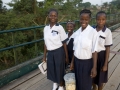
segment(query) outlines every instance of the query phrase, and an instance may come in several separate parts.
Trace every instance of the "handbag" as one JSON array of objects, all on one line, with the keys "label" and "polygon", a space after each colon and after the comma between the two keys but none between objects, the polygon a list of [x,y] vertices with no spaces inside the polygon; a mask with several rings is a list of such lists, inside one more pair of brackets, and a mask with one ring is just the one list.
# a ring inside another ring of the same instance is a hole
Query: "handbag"
[{"label": "handbag", "polygon": [[42,74],[46,74],[47,72],[47,63],[44,61],[38,65],[38,67],[42,73]]}]

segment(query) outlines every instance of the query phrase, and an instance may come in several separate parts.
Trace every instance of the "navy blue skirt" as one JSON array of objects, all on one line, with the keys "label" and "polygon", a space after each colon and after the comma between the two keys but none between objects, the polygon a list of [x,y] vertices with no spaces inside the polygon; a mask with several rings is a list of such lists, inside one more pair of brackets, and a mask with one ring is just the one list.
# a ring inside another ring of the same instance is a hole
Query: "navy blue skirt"
[{"label": "navy blue skirt", "polygon": [[74,63],[74,67],[76,82],[76,90],[91,90],[92,84],[92,79],[90,75],[91,74],[91,70],[93,66],[93,60],[91,59],[82,60],[75,57]]},{"label": "navy blue skirt", "polygon": [[69,63],[71,63],[73,55],[73,40],[74,42],[73,38],[71,38],[67,46],[68,51]]},{"label": "navy blue skirt", "polygon": [[65,74],[65,54],[64,49],[65,48],[61,47],[55,50],[49,51],[48,50],[47,61],[47,79],[48,79],[54,82],[59,84],[65,80],[63,78]]},{"label": "navy blue skirt", "polygon": [[97,76],[93,79],[93,83],[98,85],[99,87],[102,83],[106,83],[108,80],[108,70],[104,72],[102,71],[101,70],[105,62],[105,53],[107,52],[104,51],[102,51],[98,53],[97,67]]}]

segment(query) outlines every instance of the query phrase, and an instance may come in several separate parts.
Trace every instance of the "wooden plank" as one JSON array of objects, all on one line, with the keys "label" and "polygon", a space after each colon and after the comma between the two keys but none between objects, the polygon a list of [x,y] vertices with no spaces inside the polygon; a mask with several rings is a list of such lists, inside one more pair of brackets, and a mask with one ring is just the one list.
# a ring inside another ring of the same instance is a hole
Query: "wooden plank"
[{"label": "wooden plank", "polygon": [[52,84],[54,83],[46,78],[44,78],[41,83],[41,81],[40,81],[35,84],[32,86],[26,89],[27,90],[52,90]]},{"label": "wooden plank", "polygon": [[120,82],[120,62],[119,64],[115,70],[111,77],[106,84],[103,89],[104,90],[116,90]]},{"label": "wooden plank", "polygon": [[120,38],[120,35],[118,36],[113,40],[113,44],[110,49],[112,50],[114,48],[120,43],[120,39],[119,41]]},{"label": "wooden plank", "polygon": [[15,80],[4,86],[0,88],[0,90],[6,90],[14,88],[17,86],[18,86],[23,83],[32,78],[34,78],[35,75],[40,74],[40,70],[38,69],[37,69],[33,71]]},{"label": "wooden plank", "polygon": [[[120,50],[120,42],[116,47],[112,49],[112,51],[116,51],[116,52]],[[109,61],[116,55],[114,53],[110,53]]]},{"label": "wooden plank", "polygon": [[112,32],[112,38],[116,33],[118,32]]},{"label": "wooden plank", "polygon": [[120,82],[119,85],[117,89],[118,90],[120,90]]},{"label": "wooden plank", "polygon": [[44,82],[42,80],[47,77],[45,76],[47,75],[40,74],[36,75],[33,79],[32,77],[31,79],[27,81],[22,84],[21,84],[13,89],[11,90],[24,90],[35,84],[35,83],[39,81]]},{"label": "wooden plank", "polygon": [[120,28],[118,28],[114,31],[120,31]]},{"label": "wooden plank", "polygon": [[116,36],[120,35],[120,33],[115,32],[115,34],[112,34],[112,38],[115,39]]},{"label": "wooden plank", "polygon": [[108,68],[108,78],[110,78],[110,77],[119,63],[120,61],[120,55],[116,55],[109,63]]}]

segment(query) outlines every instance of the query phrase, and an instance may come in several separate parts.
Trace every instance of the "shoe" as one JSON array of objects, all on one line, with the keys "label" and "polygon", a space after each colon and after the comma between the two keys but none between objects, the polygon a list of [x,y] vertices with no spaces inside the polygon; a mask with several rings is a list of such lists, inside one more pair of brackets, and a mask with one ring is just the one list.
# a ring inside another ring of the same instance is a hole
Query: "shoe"
[{"label": "shoe", "polygon": [[56,90],[58,88],[58,84],[57,83],[53,83],[53,89],[51,90]]},{"label": "shoe", "polygon": [[63,86],[59,86],[58,90],[64,90],[64,87]]}]

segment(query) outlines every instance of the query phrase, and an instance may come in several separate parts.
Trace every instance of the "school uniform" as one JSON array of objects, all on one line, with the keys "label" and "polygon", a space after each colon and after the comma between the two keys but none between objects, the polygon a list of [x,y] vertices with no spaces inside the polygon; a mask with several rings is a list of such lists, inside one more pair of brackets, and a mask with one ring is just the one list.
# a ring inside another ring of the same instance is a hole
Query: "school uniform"
[{"label": "school uniform", "polygon": [[92,82],[92,78],[90,77],[92,66],[93,68],[92,52],[93,54],[96,50],[97,51],[98,38],[98,34],[96,30],[89,25],[85,28],[86,29],[82,31],[82,30],[81,26],[74,34],[74,40],[73,45],[74,43],[73,47],[75,60],[74,58],[74,67],[76,82],[76,90],[91,90]]},{"label": "school uniform", "polygon": [[67,32],[68,41],[65,43],[67,43],[68,55],[69,59],[69,63],[71,63],[73,54],[73,43],[74,39],[72,38],[74,34],[73,34],[69,37],[68,38],[68,34]]},{"label": "school uniform", "polygon": [[98,43],[98,53],[97,68],[97,75],[93,80],[93,82],[99,86],[103,83],[106,83],[108,79],[108,70],[104,72],[102,71],[101,70],[104,65],[105,61],[106,47],[108,47],[112,46],[112,34],[110,30],[111,29],[109,29],[105,26],[102,30],[98,31],[99,38]]},{"label": "school uniform", "polygon": [[63,46],[63,43],[66,43],[67,39],[68,41],[67,36],[62,26],[58,24],[56,24],[51,28],[50,29],[50,25],[45,26],[44,29],[44,38],[45,44],[47,48],[48,53],[47,58],[47,78],[50,80],[59,84],[63,81],[63,77],[65,72],[65,54]]}]

